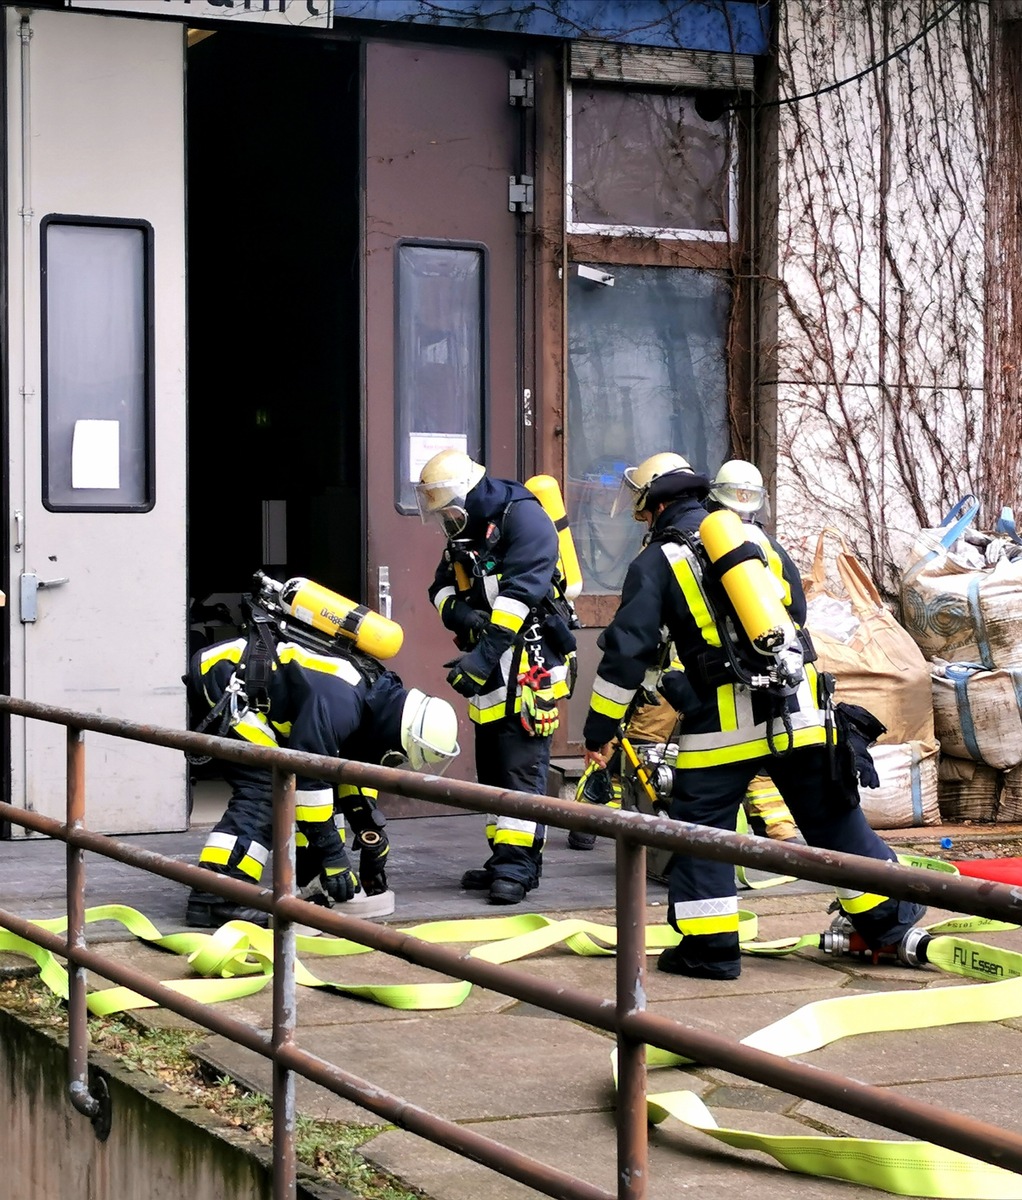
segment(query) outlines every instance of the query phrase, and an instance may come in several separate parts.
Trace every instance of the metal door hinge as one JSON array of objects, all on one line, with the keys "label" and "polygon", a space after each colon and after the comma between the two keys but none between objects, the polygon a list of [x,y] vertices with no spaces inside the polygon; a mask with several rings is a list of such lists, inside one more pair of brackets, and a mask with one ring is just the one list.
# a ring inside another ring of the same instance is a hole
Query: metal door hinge
[{"label": "metal door hinge", "polygon": [[509,212],[516,213],[530,213],[534,211],[534,180],[532,176],[518,176],[510,175],[509,180],[508,203]]},{"label": "metal door hinge", "polygon": [[534,72],[526,70],[516,72],[512,70],[509,74],[509,105],[526,108],[533,107],[535,103],[534,88]]}]

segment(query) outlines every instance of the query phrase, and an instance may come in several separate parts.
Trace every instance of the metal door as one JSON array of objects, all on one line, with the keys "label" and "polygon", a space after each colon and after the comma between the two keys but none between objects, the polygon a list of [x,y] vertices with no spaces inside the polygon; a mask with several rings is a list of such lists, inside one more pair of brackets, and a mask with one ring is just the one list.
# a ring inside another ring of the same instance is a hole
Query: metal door
[{"label": "metal door", "polygon": [[[447,445],[461,445],[499,476],[515,477],[519,470],[518,431],[523,382],[524,214],[514,203],[513,186],[525,197],[527,109],[511,102],[513,62],[500,52],[370,41],[365,48],[365,459],[368,592],[371,603],[380,605],[405,627],[404,645],[394,664],[406,683],[451,699],[464,715],[464,703],[446,686],[442,664],[458,653],[428,600],[427,589],[443,550],[442,535],[420,523],[409,484],[427,457]],[[463,778],[473,771],[470,729],[462,714],[462,756],[453,770]]]},{"label": "metal door", "polygon": [[[9,328],[7,461],[12,692],[35,701],[182,728],[186,719],[182,674],[186,664],[185,477],[184,138],[183,134],[184,26],[159,22],[6,8]],[[88,824],[109,832],[170,831],[187,826],[186,774],[180,753],[89,734],[87,748]],[[65,735],[61,726],[11,721],[11,792],[13,803],[51,815],[64,814]]]}]

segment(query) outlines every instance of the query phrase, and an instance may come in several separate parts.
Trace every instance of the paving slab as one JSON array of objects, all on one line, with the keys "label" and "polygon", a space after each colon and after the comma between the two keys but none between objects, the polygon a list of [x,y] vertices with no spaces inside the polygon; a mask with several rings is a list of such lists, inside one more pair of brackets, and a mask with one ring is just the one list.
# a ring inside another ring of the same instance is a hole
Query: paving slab
[{"label": "paving slab", "polygon": [[[957,1077],[950,1083],[943,1078],[921,1083],[898,1085],[898,1095],[934,1105],[975,1120],[980,1120],[1017,1133],[1022,1133],[1022,1112],[1018,1100],[1022,1090],[1022,1074],[999,1074],[995,1080],[979,1072],[975,1077]],[[837,1135],[905,1141],[904,1135],[869,1122],[827,1108],[810,1101],[800,1100],[792,1111],[799,1117]],[[1019,1193],[1022,1197],[1022,1179],[1019,1180]]]},{"label": "paving slab", "polygon": [[[839,1181],[791,1174],[760,1152],[731,1149],[702,1133],[670,1121],[650,1131],[648,1200],[676,1200],[677,1196],[692,1195],[704,1200],[739,1200],[750,1195],[762,1200],[873,1200],[882,1193]],[[489,1122],[473,1126],[475,1131],[528,1154],[549,1166],[568,1171],[614,1195],[617,1189],[615,1129],[611,1112]],[[392,1130],[380,1134],[360,1149],[376,1165],[424,1191],[433,1200],[530,1200],[542,1193],[403,1131]],[[762,1133],[805,1134],[805,1128],[772,1113],[758,1118],[755,1128]],[[749,1113],[738,1110],[714,1110],[720,1125],[749,1129]]]},{"label": "paving slab", "polygon": [[[410,1014],[400,1021],[382,1024],[302,1026],[298,1039],[302,1047],[394,1094],[450,1120],[491,1120],[505,1117],[609,1109],[614,1101],[610,1063],[612,1040],[577,1024],[526,1015],[461,1016],[456,1023],[435,1020],[429,1014]],[[270,1088],[271,1070],[268,1060],[216,1036],[197,1047],[197,1055],[212,1067],[264,1093]],[[323,1119],[382,1123],[380,1119],[318,1086],[299,1079],[295,1092],[299,1112]]]}]

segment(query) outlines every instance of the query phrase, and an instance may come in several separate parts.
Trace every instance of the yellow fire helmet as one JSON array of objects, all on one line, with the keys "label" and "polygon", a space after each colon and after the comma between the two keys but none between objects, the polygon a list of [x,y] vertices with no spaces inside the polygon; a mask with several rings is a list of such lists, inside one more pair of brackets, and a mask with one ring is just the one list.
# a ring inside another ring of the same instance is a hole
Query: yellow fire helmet
[{"label": "yellow fire helmet", "polygon": [[465,452],[455,449],[446,449],[431,457],[423,467],[414,489],[420,516],[424,524],[435,522],[441,526],[448,538],[456,538],[467,525],[466,496],[485,475],[485,468],[476,462]]},{"label": "yellow fire helmet", "polygon": [[637,466],[626,468],[623,474],[621,485],[611,511],[612,518],[630,507],[635,520],[642,521],[651,485],[662,476],[676,472],[693,472],[692,466],[682,455],[672,452],[662,452],[649,457]]}]

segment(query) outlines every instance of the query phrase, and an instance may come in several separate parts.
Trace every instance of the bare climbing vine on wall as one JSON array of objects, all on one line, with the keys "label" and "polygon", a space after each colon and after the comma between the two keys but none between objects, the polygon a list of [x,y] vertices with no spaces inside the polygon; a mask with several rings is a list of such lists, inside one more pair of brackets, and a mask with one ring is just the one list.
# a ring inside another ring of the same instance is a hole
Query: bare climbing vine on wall
[{"label": "bare climbing vine on wall", "polygon": [[[1020,25],[974,0],[786,0],[779,5],[776,113],[776,176],[764,190],[760,217],[764,314],[776,304],[759,346],[760,396],[776,398],[759,416],[775,423],[781,533],[799,534],[832,522],[846,533],[886,591],[892,595],[916,529],[935,524],[965,491],[978,495],[987,521],[1019,498],[1022,427],[1018,379],[1020,224]],[[762,127],[769,132],[771,101],[767,97]]]}]

